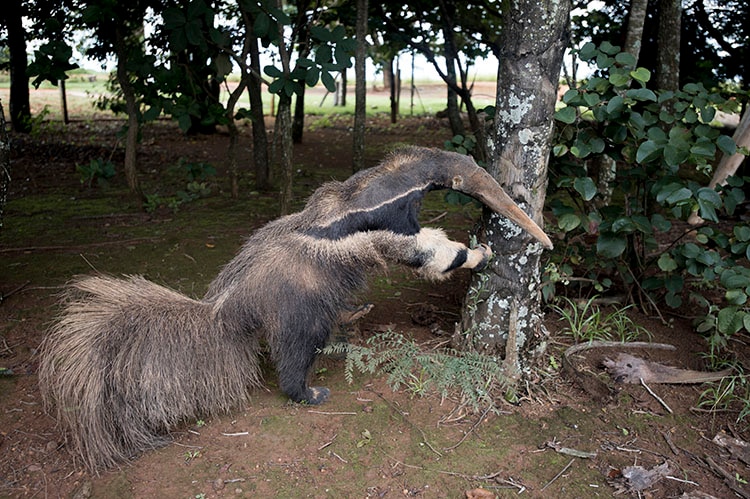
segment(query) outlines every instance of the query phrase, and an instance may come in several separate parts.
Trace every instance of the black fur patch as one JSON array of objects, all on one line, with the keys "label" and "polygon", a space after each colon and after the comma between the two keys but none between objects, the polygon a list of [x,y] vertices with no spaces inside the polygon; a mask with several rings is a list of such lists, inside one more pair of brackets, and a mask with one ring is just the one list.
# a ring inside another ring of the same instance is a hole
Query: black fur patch
[{"label": "black fur patch", "polygon": [[342,218],[327,226],[313,228],[308,232],[311,236],[322,239],[337,240],[358,232],[363,232],[375,230],[389,230],[395,233],[405,235],[414,235],[420,231],[418,217],[421,206],[421,202],[427,190],[421,190],[402,197],[374,209],[366,211],[355,211],[347,214]]},{"label": "black fur patch", "polygon": [[444,270],[444,274],[451,271],[462,266],[466,262],[467,258],[467,249],[463,249],[457,253],[454,259],[451,264],[448,268]]}]

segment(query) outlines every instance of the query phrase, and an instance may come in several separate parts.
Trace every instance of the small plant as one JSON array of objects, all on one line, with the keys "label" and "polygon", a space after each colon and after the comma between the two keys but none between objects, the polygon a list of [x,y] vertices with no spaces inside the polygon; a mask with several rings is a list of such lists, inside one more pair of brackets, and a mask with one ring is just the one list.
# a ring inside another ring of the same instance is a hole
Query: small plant
[{"label": "small plant", "polygon": [[470,155],[475,149],[477,144],[476,137],[470,133],[466,135],[456,135],[450,140],[446,140],[444,143],[444,148],[449,151],[454,151],[466,155]]},{"label": "small plant", "polygon": [[738,415],[736,420],[738,423],[745,420],[750,414],[750,381],[747,376],[743,371],[740,365],[733,365],[738,372],[738,374],[721,378],[718,382],[711,383],[710,387],[703,391],[700,396],[699,407],[712,411],[717,411],[736,410]]},{"label": "small plant", "polygon": [[81,184],[86,184],[90,188],[95,180],[99,186],[106,186],[108,180],[115,176],[115,167],[111,161],[99,158],[97,159],[93,159],[86,165],[76,165],[76,170],[80,177]]},{"label": "small plant", "polygon": [[196,458],[201,456],[200,450],[198,449],[191,449],[193,450],[188,450],[185,454],[185,462],[189,462]]},{"label": "small plant", "polygon": [[394,331],[388,331],[369,338],[365,346],[340,343],[327,346],[322,352],[329,354],[346,354],[345,377],[349,383],[353,383],[353,374],[355,370],[364,373],[375,374],[386,373],[389,386],[394,390],[404,387],[415,395],[424,396],[430,393],[437,393],[444,398],[452,394],[458,394],[463,402],[473,409],[494,406],[494,394],[499,390],[505,389],[507,384],[501,365],[497,358],[473,352],[461,352],[450,349],[426,352],[415,342]]},{"label": "small plant", "polygon": [[214,177],[216,174],[216,170],[210,163],[200,162],[187,162],[180,158],[179,167],[185,171],[189,182],[204,182],[210,178]]},{"label": "small plant", "polygon": [[607,315],[595,304],[596,296],[582,302],[578,303],[566,297],[561,298],[568,306],[551,305],[553,309],[561,316],[560,320],[567,322],[567,327],[564,332],[572,336],[576,342],[609,341],[617,340],[623,342],[633,341],[642,335],[650,337],[650,333],[643,327],[636,324],[627,316],[626,312],[632,305],[616,309]]}]

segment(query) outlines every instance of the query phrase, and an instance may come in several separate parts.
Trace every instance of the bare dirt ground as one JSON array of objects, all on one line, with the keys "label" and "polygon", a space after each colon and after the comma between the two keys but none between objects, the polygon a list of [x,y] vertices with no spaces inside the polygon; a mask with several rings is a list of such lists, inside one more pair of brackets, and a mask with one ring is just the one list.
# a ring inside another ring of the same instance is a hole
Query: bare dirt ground
[{"label": "bare dirt ground", "polygon": [[[122,149],[115,148],[117,124],[80,121],[66,127],[49,127],[14,143],[12,188],[0,240],[0,366],[13,372],[0,378],[0,497],[79,498],[363,497],[562,497],[749,497],[747,455],[735,454],[711,441],[722,433],[746,442],[750,439],[747,423],[736,424],[736,411],[707,413],[696,409],[704,385],[655,385],[649,386],[615,384],[603,370],[602,361],[618,352],[595,348],[573,358],[580,380],[562,368],[561,354],[572,341],[559,333],[560,317],[549,311],[546,323],[553,336],[546,364],[541,366],[520,405],[507,404],[498,393],[497,412],[468,413],[456,400],[420,391],[418,381],[394,393],[383,376],[356,374],[352,385],[344,380],[344,361],[336,358],[322,358],[314,376],[333,391],[330,402],[315,408],[291,404],[278,392],[272,370],[266,376],[267,389],[254,393],[252,403],[220,418],[186,422],[172,433],[173,443],[137,457],[117,469],[91,475],[66,445],[65,436],[42,405],[36,381],[36,350],[56,312],[56,295],[71,276],[96,270],[113,274],[138,273],[192,295],[200,295],[221,264],[229,260],[248,233],[274,215],[276,195],[252,192],[249,172],[244,175],[241,199],[230,200],[222,163],[228,137],[224,135],[184,137],[168,122],[146,128],[139,155],[144,191],[170,196],[182,180],[170,172],[179,161],[212,163],[219,171],[209,196],[173,211],[164,206],[149,214],[125,192],[120,175],[107,186],[82,186],[75,166],[100,157],[121,161]],[[445,342],[434,330],[452,331],[466,281],[461,278],[439,285],[427,285],[396,267],[384,275],[373,276],[371,292],[363,298],[376,306],[348,335],[352,343],[389,328],[420,340],[429,349]],[[324,180],[348,176],[352,148],[348,118],[312,126],[295,152],[299,201]],[[676,317],[669,326],[635,311],[632,318],[652,333],[652,341],[673,344],[677,350],[632,349],[627,352],[680,368],[706,369],[701,355],[706,345],[685,320]],[[406,119],[395,125],[376,118],[369,123],[367,160],[374,165],[395,142],[439,146],[450,135],[444,122],[430,117]],[[426,207],[423,215],[448,228],[453,237],[467,239],[475,212],[454,208],[445,216],[439,204]],[[628,466],[640,471],[666,465],[667,469],[635,493]],[[609,390],[597,395],[583,388],[591,377],[605,383]],[[250,163],[249,129],[243,128],[243,162]],[[163,185],[164,175],[175,180],[172,187]]]}]

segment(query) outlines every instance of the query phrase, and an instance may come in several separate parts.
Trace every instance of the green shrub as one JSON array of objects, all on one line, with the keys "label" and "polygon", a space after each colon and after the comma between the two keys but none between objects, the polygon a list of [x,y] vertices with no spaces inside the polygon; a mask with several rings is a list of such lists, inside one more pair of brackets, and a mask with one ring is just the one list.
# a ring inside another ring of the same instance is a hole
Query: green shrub
[{"label": "green shrub", "polygon": [[[611,286],[622,287],[634,300],[658,310],[662,304],[676,308],[687,303],[699,307],[701,318],[695,323],[699,331],[707,333],[714,353],[726,344],[727,338],[742,329],[750,330],[750,270],[746,268],[750,242],[750,227],[744,222],[723,225],[719,220],[730,216],[744,199],[743,178],[731,177],[726,186],[716,190],[705,187],[713,165],[723,155],[737,152],[735,142],[712,124],[718,110],[736,111],[737,103],[698,84],[688,84],[679,92],[654,92],[645,86],[651,77],[647,69],[634,67],[634,57],[605,42],[599,48],[589,42],[578,51],[579,58],[597,67],[595,75],[563,94],[563,105],[556,112],[557,130],[550,169],[548,207],[555,218],[555,227],[563,235],[548,269],[545,297],[552,298],[555,282],[572,282],[582,288],[588,284],[599,293]],[[706,221],[690,233],[684,221],[695,211]]]}]

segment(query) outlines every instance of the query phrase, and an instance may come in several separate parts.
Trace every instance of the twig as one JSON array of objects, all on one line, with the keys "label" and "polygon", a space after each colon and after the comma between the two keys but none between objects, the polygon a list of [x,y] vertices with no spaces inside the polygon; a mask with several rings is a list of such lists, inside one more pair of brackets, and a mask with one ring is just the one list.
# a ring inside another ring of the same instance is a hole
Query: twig
[{"label": "twig", "polygon": [[[463,473],[452,471],[431,469],[423,466],[409,464],[397,459],[381,450],[381,452],[389,459],[402,466],[409,468],[427,472],[459,477],[467,480],[484,481],[494,479],[502,473],[498,472],[488,475],[470,475]],[[513,485],[518,488],[520,486],[515,484]]]},{"label": "twig", "polygon": [[335,439],[336,439],[338,434],[335,434],[331,440],[325,443],[319,447],[318,448],[317,450],[319,451],[331,445]]},{"label": "twig", "polygon": [[436,450],[430,443],[427,438],[423,430],[408,419],[404,413],[397,408],[380,393],[375,391],[373,391],[376,395],[388,405],[393,411],[397,413],[401,416],[402,420],[415,429],[421,434],[424,444],[434,453],[439,457],[443,457],[441,453]]},{"label": "twig", "polygon": [[30,283],[30,281],[26,281],[26,282],[18,286],[12,290],[7,293],[4,294],[0,293],[0,303],[2,302],[9,297],[16,293],[20,291]]},{"label": "twig", "polygon": [[139,238],[127,240],[108,241],[72,246],[57,245],[51,246],[35,246],[21,247],[1,248],[0,253],[32,252],[37,251],[79,251],[86,248],[103,247],[117,245],[126,245],[138,243],[159,241],[163,238],[160,237],[151,237],[147,238]]},{"label": "twig", "polygon": [[338,459],[342,462],[346,464],[348,464],[348,461],[343,458],[335,452],[334,451],[330,451],[332,455]]},{"label": "twig", "polygon": [[678,456],[680,453],[679,449],[677,447],[673,442],[670,435],[666,432],[662,432],[662,435],[665,440],[673,453]]},{"label": "twig", "polygon": [[558,474],[543,487],[542,487],[541,491],[543,491],[547,488],[555,481],[559,478],[571,467],[575,460],[576,459],[571,459],[571,460]]},{"label": "twig", "polygon": [[332,412],[313,410],[308,410],[309,413],[327,415],[356,415],[359,413],[353,412]]},{"label": "twig", "polygon": [[664,478],[682,483],[691,484],[689,485],[699,486],[699,484],[695,482],[688,480],[682,479],[675,477],[667,475]]},{"label": "twig", "polygon": [[463,436],[457,443],[452,446],[443,449],[445,452],[450,451],[455,449],[461,445],[468,437],[484,420],[484,419],[491,408],[489,405],[485,410],[481,416]]},{"label": "twig", "polygon": [[644,378],[640,378],[640,383],[648,392],[651,395],[671,414],[673,414],[673,410],[666,404],[666,402],[653,392],[643,379]]},{"label": "twig", "polygon": [[249,435],[249,433],[248,431],[244,431],[242,432],[228,433],[222,432],[222,435],[225,436],[232,437]]}]

